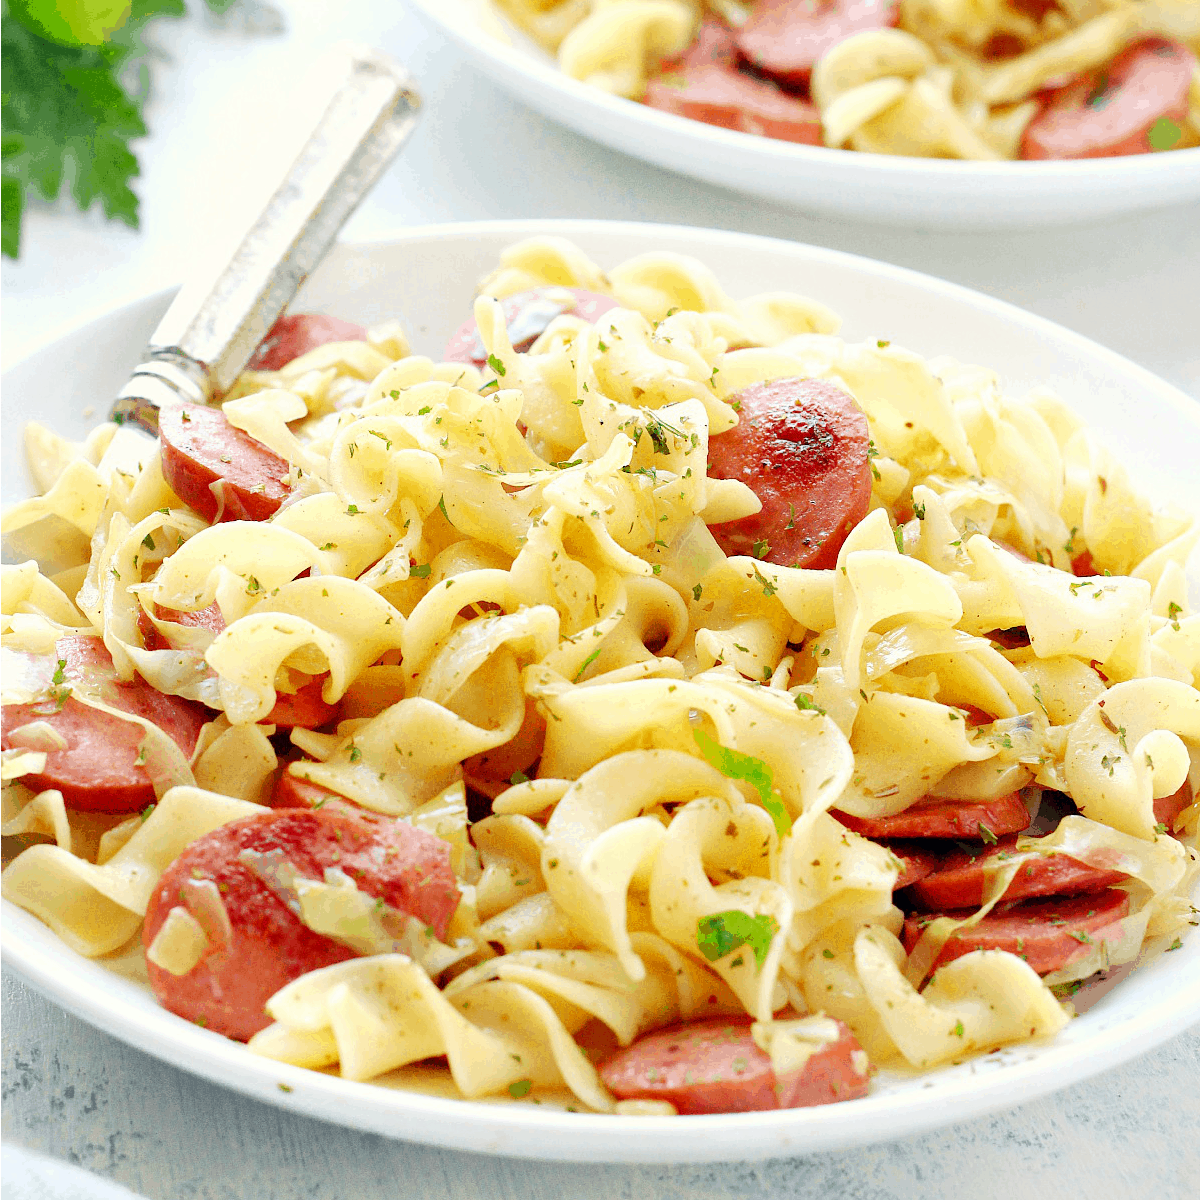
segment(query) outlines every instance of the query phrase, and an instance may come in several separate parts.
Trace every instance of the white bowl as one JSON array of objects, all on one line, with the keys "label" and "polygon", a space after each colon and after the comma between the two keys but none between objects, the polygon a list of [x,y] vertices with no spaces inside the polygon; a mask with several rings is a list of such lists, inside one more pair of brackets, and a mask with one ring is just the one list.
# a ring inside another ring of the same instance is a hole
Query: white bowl
[{"label": "white bowl", "polygon": [[986,163],[880,155],[794,144],[720,128],[646,107],[579,82],[562,73],[551,56],[502,17],[495,18],[512,39],[508,45],[486,32],[478,14],[487,0],[409,0],[418,11],[464,51],[474,67],[546,117],[617,150],[716,185],[761,196],[812,213],[929,229],[975,230],[1073,224],[1200,199],[1200,148],[1154,154],[1074,161]]},{"label": "white bowl", "polygon": [[[130,1043],[184,1069],[266,1101],[356,1128],[435,1145],[544,1159],[641,1162],[739,1160],[798,1154],[903,1137],[1018,1104],[1086,1078],[1150,1049],[1200,1019],[1200,936],[1170,955],[1150,955],[1114,987],[1092,994],[1090,1008],[1050,1043],[1020,1046],[923,1075],[882,1074],[866,1099],[810,1109],[680,1118],[640,1118],[568,1113],[526,1105],[467,1102],[354,1082],[271,1062],[162,1010],[144,986],[73,953],[35,919],[5,902],[0,940],[4,962],[66,1009]],[[1194,447],[1200,443],[1200,406],[1150,373],[1069,331],[982,295],[905,270],[823,249],[740,234],[646,225],[540,221],[496,222],[425,228],[378,245],[339,245],[306,287],[296,309],[315,308],[363,322],[400,314],[419,352],[437,353],[468,312],[475,282],[494,265],[501,248],[520,238],[547,231],[572,238],[605,267],[641,251],[668,248],[706,260],[732,295],[787,288],[811,294],[844,315],[847,338],[885,337],[928,356],[941,353],[997,367],[1013,393],[1040,381],[1054,387],[1109,439],[1154,495],[1200,509]],[[19,426],[31,416],[78,437],[103,414],[171,297],[162,292],[101,318],[33,354],[5,375],[2,427],[5,500],[25,493]]]}]

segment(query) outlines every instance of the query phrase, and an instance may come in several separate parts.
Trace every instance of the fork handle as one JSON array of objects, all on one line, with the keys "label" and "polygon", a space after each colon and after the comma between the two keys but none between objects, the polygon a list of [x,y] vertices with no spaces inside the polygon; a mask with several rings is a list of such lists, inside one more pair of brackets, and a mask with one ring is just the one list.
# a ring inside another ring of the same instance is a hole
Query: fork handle
[{"label": "fork handle", "polygon": [[334,50],[337,89],[302,149],[268,203],[246,231],[229,261],[185,283],[156,329],[140,362],[111,410],[111,419],[157,434],[159,407],[183,401],[206,402],[229,389],[271,327],[325,254],[342,226],[394,157],[415,126],[420,100],[405,69],[377,50],[351,45]]}]

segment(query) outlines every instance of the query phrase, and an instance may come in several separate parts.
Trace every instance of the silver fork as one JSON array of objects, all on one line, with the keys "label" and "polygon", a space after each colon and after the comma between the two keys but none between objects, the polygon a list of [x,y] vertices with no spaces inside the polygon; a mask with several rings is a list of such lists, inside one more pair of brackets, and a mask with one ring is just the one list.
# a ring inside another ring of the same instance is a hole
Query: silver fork
[{"label": "silver fork", "polygon": [[209,400],[229,389],[269,329],[325,254],[344,223],[398,151],[415,124],[419,100],[404,69],[379,51],[351,46],[339,53],[342,82],[300,153],[261,214],[250,225],[229,262],[184,284],[154,333],[144,355],[112,408],[111,418],[119,423],[132,423],[156,435],[158,410],[165,404]]}]

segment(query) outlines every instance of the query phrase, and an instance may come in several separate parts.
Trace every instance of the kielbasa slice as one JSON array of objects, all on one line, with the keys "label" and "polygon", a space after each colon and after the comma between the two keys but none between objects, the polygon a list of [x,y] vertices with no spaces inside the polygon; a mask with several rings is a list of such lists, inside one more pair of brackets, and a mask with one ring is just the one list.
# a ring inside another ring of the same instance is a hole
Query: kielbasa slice
[{"label": "kielbasa slice", "polygon": [[655,78],[648,85],[643,99],[647,106],[723,128],[795,143],[814,145],[824,144],[819,110],[811,104],[787,95],[772,84],[715,63],[704,63]]},{"label": "kielbasa slice", "polygon": [[871,838],[919,838],[970,839],[996,837],[1023,831],[1030,823],[1029,813],[1018,793],[1010,793],[995,800],[980,802],[947,801],[921,802],[900,813],[876,818],[863,818],[835,811],[833,815],[850,830]]},{"label": "kielbasa slice", "polygon": [[[149,904],[143,932],[144,945],[149,949],[172,909],[181,905],[203,927],[208,938],[199,961],[183,974],[175,974],[147,960],[150,981],[161,1003],[172,1012],[233,1038],[244,1041],[271,1022],[263,1006],[275,992],[304,973],[357,956],[352,949],[305,926],[300,919],[289,880],[296,876],[323,882],[325,868],[337,867],[355,881],[357,887],[393,909],[426,923],[437,937],[444,937],[460,898],[447,842],[403,822],[364,819],[350,813],[285,809],[233,821],[196,840],[167,868]],[[220,908],[201,888],[207,881],[215,885]]]},{"label": "kielbasa slice", "polygon": [[[271,711],[260,723],[275,725],[282,729],[300,728],[313,729],[328,723],[336,716],[337,708],[322,698],[325,676],[318,676],[292,693],[278,691],[276,702]],[[225,620],[216,602],[204,608],[192,611],[178,610],[155,604],[155,614],[158,619],[188,627],[207,628],[217,635],[226,628]],[[164,637],[142,609],[138,615],[138,625],[146,650],[173,649],[170,639]]]},{"label": "kielbasa slice", "polygon": [[745,482],[762,501],[762,509],[754,515],[710,528],[726,555],[751,555],[779,565],[826,569],[836,566],[838,552],[848,533],[865,517],[871,497],[870,440],[867,418],[851,396],[831,384],[815,379],[785,378],[752,385],[729,399],[739,411],[740,421],[735,428],[711,438],[709,445],[709,477]]},{"label": "kielbasa slice", "polygon": [[[913,883],[909,893],[915,906],[930,911],[977,906],[982,903],[986,882],[990,874],[1001,867],[1016,851],[1016,834],[1000,838],[995,846],[983,847],[978,851],[956,850],[947,855],[940,867]],[[1022,865],[1004,893],[1004,898],[1009,901],[1038,896],[1071,896],[1103,890],[1126,879],[1124,872],[1087,865],[1060,852],[1035,857]]]},{"label": "kielbasa slice", "polygon": [[[1040,976],[1056,971],[1085,956],[1095,944],[1105,941],[1115,942],[1121,938],[1121,921],[1129,912],[1129,896],[1123,891],[1111,888],[1100,892],[1065,898],[1024,901],[997,907],[973,926],[961,928],[951,935],[935,959],[932,969],[975,950],[1002,950],[1023,958]],[[910,953],[932,916],[906,918],[903,930],[904,947]],[[971,916],[970,909],[935,914],[959,920]]]},{"label": "kielbasa slice", "polygon": [[346,811],[369,820],[380,819],[377,815],[363,808],[328,788],[296,776],[285,768],[277,780],[269,805],[274,808],[313,809],[335,811]]},{"label": "kielbasa slice", "polygon": [[1087,74],[1051,94],[1026,128],[1021,145],[1022,159],[1076,159],[1141,154],[1174,148],[1181,141],[1188,110],[1188,92],[1197,62],[1195,55],[1183,44],[1161,38],[1146,38],[1126,48],[1105,69]]},{"label": "kielbasa slice", "polygon": [[1175,830],[1180,816],[1193,802],[1193,793],[1189,783],[1186,779],[1179,790],[1167,796],[1153,800],[1153,809],[1156,822],[1164,826],[1167,833]]},{"label": "kielbasa slice", "polygon": [[293,360],[324,344],[341,341],[366,341],[368,332],[364,327],[338,318],[322,314],[293,314],[280,317],[257,348],[247,366],[248,371],[277,371]]},{"label": "kielbasa slice", "polygon": [[59,639],[56,646],[60,682],[49,699],[29,704],[4,705],[3,748],[11,748],[10,734],[29,722],[45,722],[68,743],[64,750],[47,750],[44,771],[23,777],[22,781],[35,790],[60,789],[67,807],[77,811],[119,813],[139,811],[155,801],[155,791],[144,760],[142,727],[88,706],[70,696],[70,689],[83,683],[106,704],[150,721],[174,740],[186,757],[191,755],[208,714],[200,704],[160,692],[138,677],[126,682],[118,678],[109,653],[98,636],[70,635]]},{"label": "kielbasa slice", "polygon": [[817,60],[836,44],[857,33],[894,26],[899,19],[897,0],[759,0],[749,18],[737,34],[737,44],[742,55],[750,65],[789,85],[806,86]]},{"label": "kielbasa slice", "polygon": [[892,890],[898,891],[923,879],[940,869],[945,860],[945,854],[920,842],[891,842],[885,847],[892,852],[901,863],[902,869]]},{"label": "kielbasa slice", "polygon": [[[578,288],[538,288],[512,295],[500,301],[509,338],[515,351],[526,352],[557,316],[570,314],[592,323],[605,313],[619,306],[613,298]],[[450,340],[443,354],[443,361],[469,363],[481,369],[487,365],[487,351],[482,342],[474,318],[464,323]]]},{"label": "kielbasa slice", "polygon": [[777,1078],[768,1055],[753,1041],[749,1020],[737,1018],[686,1023],[653,1032],[612,1055],[599,1069],[604,1084],[620,1099],[666,1100],[682,1115],[770,1110],[811,1106],[862,1097],[868,1091],[868,1061],[856,1038],[844,1024],[836,1021],[840,1037],[815,1051],[799,1071]]},{"label": "kielbasa slice", "polygon": [[163,477],[175,493],[208,522],[269,519],[288,496],[290,488],[284,481],[290,465],[258,440],[232,425],[219,408],[191,404],[163,407],[159,419]]},{"label": "kielbasa slice", "polygon": [[733,66],[738,56],[736,34],[728,25],[708,14],[700,24],[695,39],[678,58],[665,61],[662,68],[663,74],[681,68],[713,64]]}]

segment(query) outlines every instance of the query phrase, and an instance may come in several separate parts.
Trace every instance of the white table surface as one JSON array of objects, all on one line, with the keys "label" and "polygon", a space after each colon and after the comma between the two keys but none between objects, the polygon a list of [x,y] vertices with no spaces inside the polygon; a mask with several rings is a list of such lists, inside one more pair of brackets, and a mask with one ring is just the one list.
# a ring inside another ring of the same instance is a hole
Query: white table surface
[{"label": "white table surface", "polygon": [[[335,37],[372,41],[409,64],[426,100],[421,125],[402,155],[345,230],[348,238],[373,239],[404,226],[493,217],[602,217],[735,228],[847,250],[919,269],[1001,297],[1095,338],[1200,398],[1200,205],[1113,222],[1024,233],[944,234],[820,220],[652,168],[569,134],[507,99],[438,36],[398,5],[360,0],[281,2],[287,33],[250,35],[245,12],[263,14],[254,1],[221,21],[205,13],[158,25],[152,38],[162,51],[147,116],[153,134],[140,145],[141,232],[58,206],[33,205],[27,216],[23,257],[2,265],[5,364],[105,309],[177,282],[263,184],[285,149],[262,150],[256,133],[287,116],[287,83]],[[156,1200],[363,1200],[367,1198],[717,1200],[841,1197],[872,1200],[1101,1196],[1108,1200],[1183,1200],[1200,1192],[1200,1029],[1184,1034],[1150,1055],[1067,1091],[1002,1115],[888,1145],[752,1166],[590,1167],[523,1163],[426,1149],[326,1125],[241,1098],[157,1062],[58,1010],[9,973],[4,980],[3,1133],[5,1140],[76,1162]]]}]

